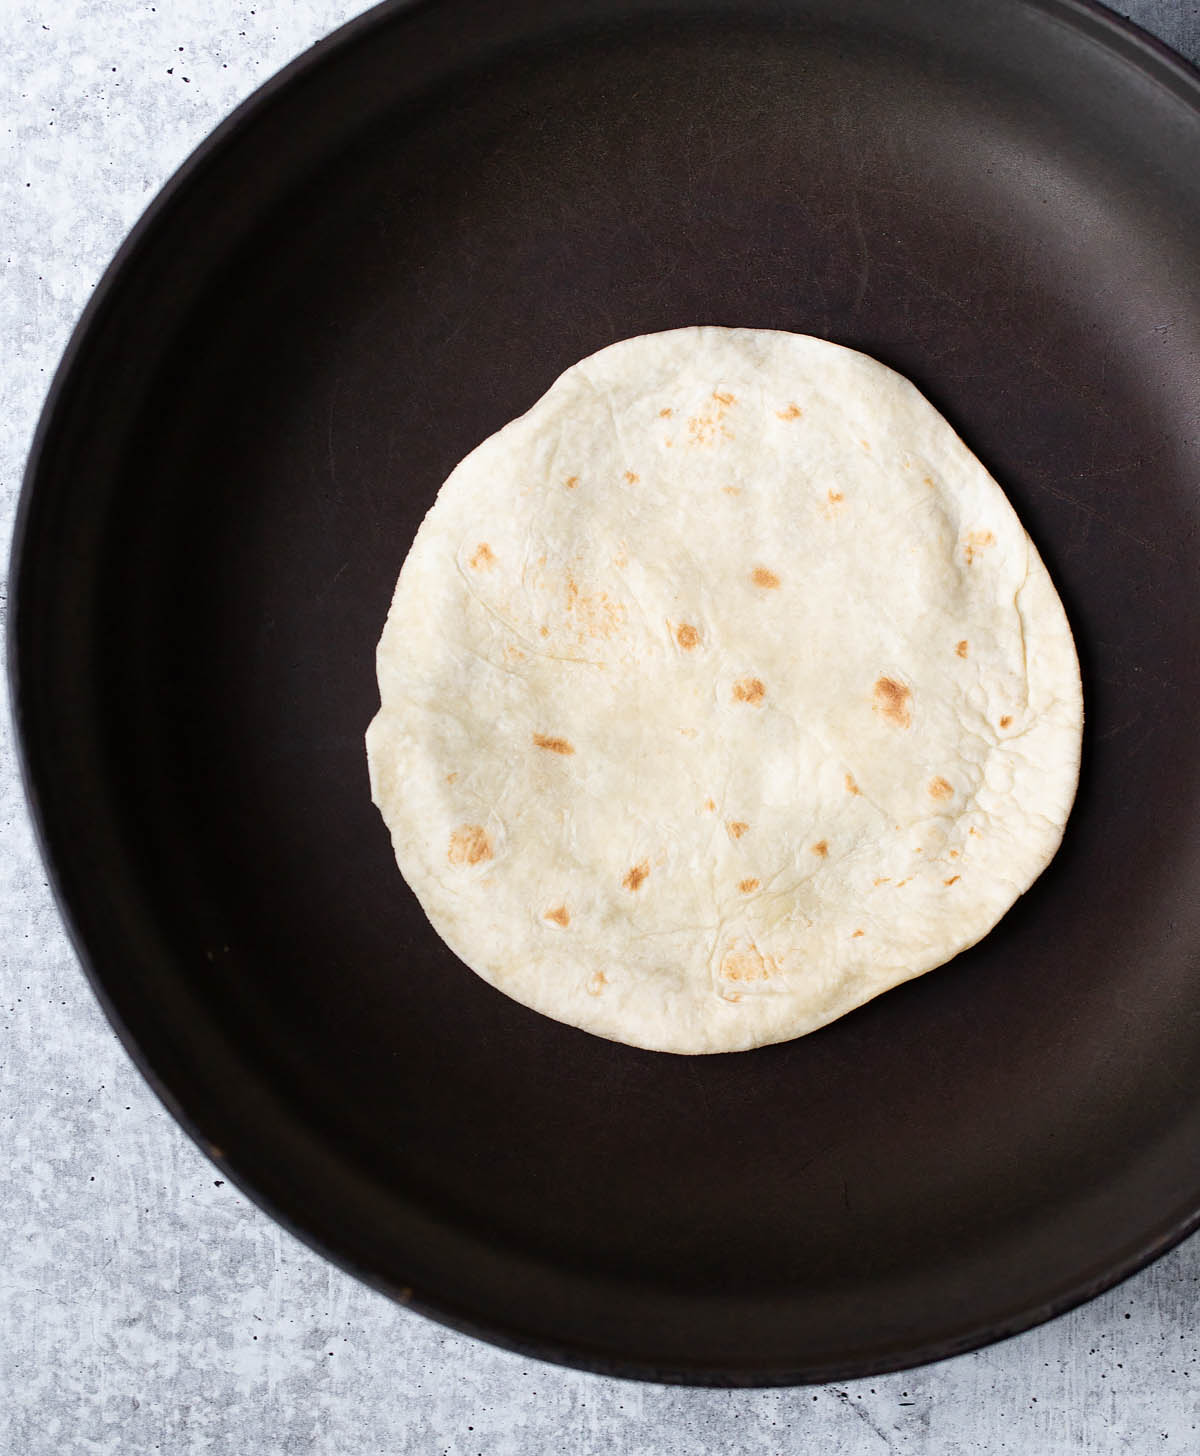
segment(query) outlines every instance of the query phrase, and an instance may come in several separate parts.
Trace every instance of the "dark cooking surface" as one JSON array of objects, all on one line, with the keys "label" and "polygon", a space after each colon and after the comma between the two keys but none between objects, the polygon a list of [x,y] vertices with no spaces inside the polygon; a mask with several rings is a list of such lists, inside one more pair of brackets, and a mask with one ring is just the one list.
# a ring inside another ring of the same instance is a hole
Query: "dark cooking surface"
[{"label": "dark cooking surface", "polygon": [[[1200,871],[1196,537],[1200,505],[1200,85],[1091,12],[1066,4],[900,3],[492,5],[451,2],[367,20],[236,124],[141,235],[97,308],[42,438],[25,515],[15,642],[27,765],[58,882],[98,989],[165,1097],[259,1197],[331,1255],[455,1323],[557,1358],[640,1374],[746,1381],[848,1375],[944,1353],[1030,1323],[1100,1287],[1181,1235],[1200,1209]],[[565,366],[618,337],[699,322],[794,329],[864,349],[914,379],[1001,481],[1047,561],[1077,632],[1088,714],[1081,793],[1059,858],[996,931],[970,953],[807,1039],[745,1055],[683,1060],[612,1045],[527,1012],[474,978],[440,943],[400,878],[368,791],[361,735],[377,703],[372,655],[406,545],[446,473],[481,438],[530,405]]]}]

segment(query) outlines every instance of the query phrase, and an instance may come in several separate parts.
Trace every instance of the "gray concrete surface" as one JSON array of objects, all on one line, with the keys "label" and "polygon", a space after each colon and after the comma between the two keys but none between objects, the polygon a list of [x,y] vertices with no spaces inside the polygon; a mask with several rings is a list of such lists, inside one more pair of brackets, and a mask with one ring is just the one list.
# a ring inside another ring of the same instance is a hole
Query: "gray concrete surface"
[{"label": "gray concrete surface", "polygon": [[[1010,1342],[921,1371],[829,1388],[730,1393],[648,1387],[581,1375],[517,1358],[447,1332],[370,1292],[295,1242],[229,1186],[180,1133],[135,1073],[94,1003],[62,932],[30,834],[5,713],[0,731],[0,1450],[13,1456],[318,1453],[513,1456],[528,1453],[852,1453],[1189,1453],[1200,1453],[1200,1240],[1194,1239],[1133,1280],[1077,1312]],[[176,165],[241,98],[303,48],[364,7],[355,0],[0,0],[0,506],[4,560],[22,463],[47,383],[80,309],[122,236]],[[1200,5],[1184,0],[1140,0],[1126,10],[1193,58],[1200,58]]]}]

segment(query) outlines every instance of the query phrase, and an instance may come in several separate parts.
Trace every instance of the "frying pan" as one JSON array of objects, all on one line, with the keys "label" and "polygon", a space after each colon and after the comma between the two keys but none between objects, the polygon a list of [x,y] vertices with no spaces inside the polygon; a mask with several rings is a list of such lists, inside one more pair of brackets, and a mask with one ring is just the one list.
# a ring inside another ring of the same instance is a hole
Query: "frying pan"
[{"label": "frying pan", "polygon": [[[1107,13],[1073,0],[558,0],[443,0],[374,9],[270,81],[196,153],[140,222],[96,293],[56,379],[30,461],[17,535],[11,660],[28,789],[61,902],[94,987],[127,1047],[174,1115],[260,1205],[340,1265],[427,1314],[524,1352],[610,1373],[697,1383],[765,1384],[846,1378],[942,1357],[1022,1329],[1106,1288],[1183,1237],[1200,1219],[1200,798],[1197,525],[1200,511],[1200,77]],[[1003,484],[1052,571],[1078,636],[1088,712],[1080,793],[1060,855],[991,936],[952,963],[805,1039],[747,1054],[683,1059],[615,1045],[539,1017],[491,990],[445,950],[400,878],[368,791],[362,734],[377,704],[373,653],[400,562],[440,483],[463,453],[534,401],[564,367],[616,338],[699,322],[803,330],[867,351],[915,380]]]}]

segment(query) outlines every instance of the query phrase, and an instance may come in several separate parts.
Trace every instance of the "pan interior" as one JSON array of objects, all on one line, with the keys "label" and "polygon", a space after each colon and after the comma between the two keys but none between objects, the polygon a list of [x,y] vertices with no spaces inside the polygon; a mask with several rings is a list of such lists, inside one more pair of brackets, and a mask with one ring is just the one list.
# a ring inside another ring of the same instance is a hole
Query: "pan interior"
[{"label": "pan interior", "polygon": [[[1200,112],[1188,78],[1101,21],[1067,6],[814,4],[798,6],[566,5],[554,27],[534,4],[491,9],[450,3],[364,22],[244,117],[139,236],[95,312],[42,439],[25,514],[16,634],[24,751],[60,887],[101,993],[167,1097],[262,1199],[334,1256],[449,1319],[550,1356],[636,1373],[747,1381],[858,1373],[950,1350],[1027,1323],[1089,1292],[1179,1234],[1197,1208],[1200,1058],[1197,603]],[[442,479],[475,443],[529,406],[567,365],[615,339],[697,322],[797,330],[864,350],[914,380],[1000,481],[1045,558],[1071,617],[1083,667],[1087,717],[1081,789],[1061,852],[1045,875],[986,940],[951,964],[801,1041],[739,1056],[674,1059],[602,1041],[530,1013],[475,978],[440,942],[400,878],[368,791],[362,735],[377,705],[373,653],[400,562]]]}]

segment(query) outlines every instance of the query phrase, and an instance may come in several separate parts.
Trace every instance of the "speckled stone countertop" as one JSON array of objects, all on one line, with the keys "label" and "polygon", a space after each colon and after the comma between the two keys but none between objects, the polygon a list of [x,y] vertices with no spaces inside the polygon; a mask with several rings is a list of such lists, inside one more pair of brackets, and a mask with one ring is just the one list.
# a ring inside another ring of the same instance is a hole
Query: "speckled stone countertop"
[{"label": "speckled stone countertop", "polygon": [[[67,943],[32,840],[6,711],[0,719],[0,1089],[2,1249],[0,1264],[0,1454],[16,1456],[163,1453],[427,1453],[431,1456],[505,1456],[509,1453],[823,1453],[1152,1453],[1174,1456],[1200,1452],[1200,1236],[1089,1306],[1001,1345],[915,1372],[825,1388],[739,1392],[676,1389],[619,1382],[534,1363],[458,1336],[389,1303],[298,1244],[224,1181],[176,1127],[137,1074],[103,1018]],[[1,222],[4,283],[0,291],[0,509],[5,563],[21,468],[48,382],[82,306],[123,236],[170,173],[232,107],[293,56],[365,7],[353,0],[0,0]],[[1126,0],[1122,10],[1191,58],[1200,61],[1200,4],[1190,0]]]}]

